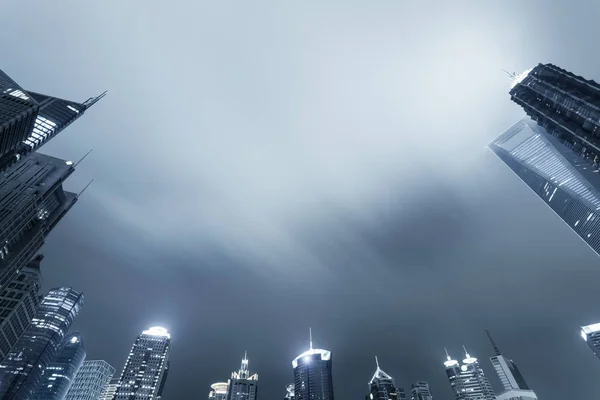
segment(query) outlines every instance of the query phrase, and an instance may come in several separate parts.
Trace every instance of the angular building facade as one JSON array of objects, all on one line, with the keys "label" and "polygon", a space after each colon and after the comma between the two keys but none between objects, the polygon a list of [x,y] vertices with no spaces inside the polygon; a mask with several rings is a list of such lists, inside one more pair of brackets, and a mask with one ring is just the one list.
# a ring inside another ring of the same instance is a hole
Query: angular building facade
[{"label": "angular building facade", "polygon": [[228,382],[228,388],[226,398],[228,400],[256,400],[258,392],[258,374],[251,374],[249,370],[249,361],[246,353],[243,360],[242,360],[240,369],[232,373],[231,378]]},{"label": "angular building facade", "polygon": [[458,361],[452,359],[447,352],[447,360],[444,364],[446,368],[446,373],[456,400],[495,400],[496,397],[490,383],[484,373],[476,358],[471,357],[465,348],[465,358],[461,366]]},{"label": "angular building facade", "polygon": [[424,381],[417,381],[411,385],[411,400],[433,400],[433,396],[432,396],[428,382]]},{"label": "angular building facade", "polygon": [[581,335],[595,355],[600,359],[600,323],[593,324],[581,327]]},{"label": "angular building facade", "polygon": [[369,394],[366,398],[366,400],[406,400],[406,395],[403,389],[395,387],[394,379],[380,368],[377,357],[375,357],[376,363],[376,370],[368,384],[369,388]]},{"label": "angular building facade", "polygon": [[312,334],[309,343],[309,349],[297,357],[292,361],[292,365],[294,373],[294,394],[296,400],[334,400],[333,384],[332,379],[332,356],[330,351],[321,349],[314,349],[312,345]]},{"label": "angular building facade", "polygon": [[72,383],[66,395],[65,400],[96,400],[100,399],[107,389],[110,382],[115,372],[114,368],[104,360],[88,360],[83,362]]},{"label": "angular building facade", "polygon": [[33,400],[63,400],[70,388],[85,358],[86,354],[84,343],[79,331],[66,336],[62,346],[54,360],[46,367],[32,397]]},{"label": "angular building facade", "polygon": [[8,354],[0,365],[0,400],[21,400],[30,399],[48,365],[53,361],[68,330],[78,314],[83,303],[83,295],[70,288],[57,288],[50,291],[44,298],[38,307],[36,314],[30,325]]},{"label": "angular building facade", "polygon": [[170,347],[171,337],[167,330],[161,327],[151,327],[136,338],[125,364],[124,368],[119,379],[119,383],[114,400],[157,400],[161,398],[168,372],[168,360]]},{"label": "angular building facade", "polygon": [[44,256],[39,255],[28,263],[26,267],[20,270],[7,285],[0,290],[0,364],[5,357],[29,325],[35,315],[36,309],[40,302],[39,293],[41,282],[40,263]]},{"label": "angular building facade", "polygon": [[110,381],[110,382],[100,397],[100,400],[114,400],[119,386],[119,378],[115,378]]},{"label": "angular building facade", "polygon": [[209,393],[209,397],[208,395],[209,400],[225,400],[227,399],[228,391],[228,386],[229,386],[227,382],[218,382],[211,385],[211,389],[212,389]]}]

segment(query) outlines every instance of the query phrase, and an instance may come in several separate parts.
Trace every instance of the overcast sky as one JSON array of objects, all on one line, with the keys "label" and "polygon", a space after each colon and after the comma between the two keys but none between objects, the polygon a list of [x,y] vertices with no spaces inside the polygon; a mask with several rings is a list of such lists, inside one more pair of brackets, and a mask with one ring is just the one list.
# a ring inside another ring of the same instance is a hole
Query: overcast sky
[{"label": "overcast sky", "polygon": [[508,81],[500,69],[520,71],[548,61],[591,79],[600,80],[598,51],[600,2],[592,1],[375,1],[329,0],[278,1],[3,0],[0,9],[1,68],[26,89],[80,101],[108,89],[108,96],[42,150],[72,161],[95,149],[65,186],[77,192],[93,177],[95,182],[49,237],[42,266],[46,288],[69,285],[85,293],[85,306],[75,325],[84,335],[89,359],[105,359],[120,372],[135,336],[151,325],[164,325],[172,334],[171,371],[165,388],[165,400],[206,397],[213,382],[226,380],[248,350],[251,370],[260,376],[259,399],[280,400],[292,378],[291,360],[308,347],[308,326],[313,328],[315,346],[332,350],[335,394],[340,400],[362,399],[375,366],[374,359],[406,389],[416,380],[429,380],[437,400],[452,398],[443,365],[445,347],[459,359],[463,343],[481,362],[496,389],[500,389],[488,359],[493,353],[483,331],[489,327],[502,350],[517,362],[530,385],[543,400],[592,399],[600,393],[600,363],[579,336],[578,326],[600,321],[600,259],[484,146],[523,115],[510,99]]}]

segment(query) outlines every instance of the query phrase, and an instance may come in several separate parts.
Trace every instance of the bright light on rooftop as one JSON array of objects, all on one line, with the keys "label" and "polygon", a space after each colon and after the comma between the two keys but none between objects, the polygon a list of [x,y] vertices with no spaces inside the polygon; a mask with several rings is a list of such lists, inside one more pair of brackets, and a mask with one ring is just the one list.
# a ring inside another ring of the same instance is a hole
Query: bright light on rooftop
[{"label": "bright light on rooftop", "polygon": [[533,69],[534,68],[531,68],[519,74],[517,74],[511,84],[511,88],[513,88],[514,87],[525,79]]},{"label": "bright light on rooftop", "polygon": [[142,334],[154,336],[157,336],[170,338],[170,334],[168,332],[166,328],[155,326],[156,327],[152,327],[147,330],[143,331]]},{"label": "bright light on rooftop", "polygon": [[596,323],[591,325],[585,326],[584,325],[581,329],[583,333],[588,334],[598,332],[600,331],[600,323]]}]

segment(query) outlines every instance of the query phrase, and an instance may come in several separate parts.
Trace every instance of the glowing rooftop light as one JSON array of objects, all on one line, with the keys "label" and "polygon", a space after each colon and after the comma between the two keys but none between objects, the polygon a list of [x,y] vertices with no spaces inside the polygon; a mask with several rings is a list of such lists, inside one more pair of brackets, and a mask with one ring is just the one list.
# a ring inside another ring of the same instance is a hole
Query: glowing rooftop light
[{"label": "glowing rooftop light", "polygon": [[292,361],[293,368],[296,368],[300,359],[306,363],[309,362],[312,358],[309,356],[317,354],[320,355],[320,359],[323,361],[327,361],[331,359],[331,352],[327,350],[319,349],[312,349],[312,348],[307,351],[301,354]]},{"label": "glowing rooftop light", "polygon": [[227,393],[228,388],[228,384],[225,382],[218,382],[213,384],[212,383],[211,387],[215,392],[220,394]]},{"label": "glowing rooftop light", "polygon": [[514,87],[525,79],[533,69],[534,68],[531,68],[519,74],[513,73],[515,74],[511,75],[515,77],[511,83],[511,88],[515,88]]},{"label": "glowing rooftop light", "polygon": [[78,340],[77,336],[73,336],[70,341],[73,344],[78,342]]},{"label": "glowing rooftop light", "polygon": [[586,342],[588,338],[587,339],[587,335],[582,329],[581,334],[582,337]]},{"label": "glowing rooftop light", "polygon": [[170,338],[170,334],[168,332],[166,328],[155,326],[156,327],[152,327],[147,330],[143,331],[142,334],[147,335],[155,336],[164,337]]},{"label": "glowing rooftop light", "polygon": [[586,334],[595,333],[600,331],[600,323],[595,323],[597,324],[587,325],[589,326],[584,326],[581,328],[582,332]]}]

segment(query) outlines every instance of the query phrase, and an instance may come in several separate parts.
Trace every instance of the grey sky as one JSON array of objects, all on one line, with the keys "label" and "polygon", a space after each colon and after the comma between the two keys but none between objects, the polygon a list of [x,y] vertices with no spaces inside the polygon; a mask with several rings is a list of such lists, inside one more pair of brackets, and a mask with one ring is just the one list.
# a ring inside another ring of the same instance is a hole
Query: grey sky
[{"label": "grey sky", "polygon": [[251,370],[259,372],[261,399],[278,399],[292,378],[291,359],[306,348],[308,325],[313,327],[316,345],[333,350],[335,393],[342,400],[364,396],[377,354],[383,368],[405,387],[419,378],[430,381],[438,399],[451,396],[442,363],[444,345],[457,357],[463,343],[481,360],[488,375],[493,375],[483,329],[490,328],[501,348],[518,363],[531,386],[545,399],[592,398],[600,391],[600,365],[578,336],[578,325],[600,321],[599,259],[484,146],[523,114],[508,98],[508,83],[500,68],[519,71],[547,61],[599,81],[597,47],[599,3],[591,1],[252,1],[65,1],[3,0],[1,7],[0,44],[3,70],[27,89],[81,101],[108,89],[108,96],[42,150],[56,156],[76,160],[92,147],[94,151],[69,181],[68,189],[78,190],[94,177],[96,182],[48,239],[43,266],[46,286],[71,285],[85,293],[86,303],[76,325],[85,335],[89,358],[104,358],[120,371],[135,335],[152,324],[166,325],[173,334],[172,368],[165,391],[167,399],[207,396],[210,383],[226,379],[248,349]]}]

